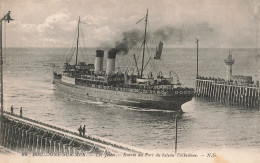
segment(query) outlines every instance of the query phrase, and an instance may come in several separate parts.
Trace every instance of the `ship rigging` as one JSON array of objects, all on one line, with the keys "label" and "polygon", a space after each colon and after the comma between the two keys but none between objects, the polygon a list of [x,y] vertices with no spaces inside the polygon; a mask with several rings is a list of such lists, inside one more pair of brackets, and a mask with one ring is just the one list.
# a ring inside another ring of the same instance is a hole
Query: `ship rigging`
[{"label": "ship rigging", "polygon": [[[75,64],[70,65],[70,62],[73,55],[68,58],[64,64],[64,70],[62,74],[54,72],[54,82],[53,82],[58,90],[77,97],[114,103],[122,105],[127,105],[148,108],[152,108],[166,110],[172,110],[177,111],[181,110],[181,105],[186,102],[191,100],[194,89],[181,87],[178,76],[175,72],[170,72],[168,78],[164,77],[161,71],[154,77],[151,71],[146,79],[144,76],[144,71],[148,64],[153,58],[150,56],[146,63],[144,62],[147,45],[147,32],[148,10],[147,8],[146,16],[138,22],[145,20],[145,28],[143,41],[139,51],[142,47],[142,57],[140,70],[138,67],[138,60],[134,54],[134,58],[136,69],[122,68],[123,72],[121,72],[119,67],[117,73],[116,71],[115,62],[116,64],[116,56],[119,51],[117,49],[113,48],[108,51],[106,63],[106,68],[103,68],[104,52],[103,50],[96,50],[95,64],[87,64],[84,62],[78,62],[78,56],[79,52],[80,18],[79,18],[77,27],[76,56]],[[173,76],[178,81],[173,84]],[[133,72],[129,74],[130,70]]]}]

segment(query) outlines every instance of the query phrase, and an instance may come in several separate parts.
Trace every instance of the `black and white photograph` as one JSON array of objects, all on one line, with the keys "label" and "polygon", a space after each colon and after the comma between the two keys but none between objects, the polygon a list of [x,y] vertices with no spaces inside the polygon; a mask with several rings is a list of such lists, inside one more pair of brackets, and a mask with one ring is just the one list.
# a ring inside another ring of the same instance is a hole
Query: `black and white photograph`
[{"label": "black and white photograph", "polygon": [[0,7],[0,150],[0,163],[13,162],[113,162],[191,162],[228,163],[232,162],[255,163],[260,162],[260,0],[0,0]]}]

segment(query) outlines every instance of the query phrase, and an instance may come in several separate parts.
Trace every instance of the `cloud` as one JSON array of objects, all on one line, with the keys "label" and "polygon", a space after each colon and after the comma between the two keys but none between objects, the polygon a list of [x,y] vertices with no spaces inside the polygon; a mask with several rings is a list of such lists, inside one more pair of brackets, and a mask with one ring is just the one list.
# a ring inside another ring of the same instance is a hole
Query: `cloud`
[{"label": "cloud", "polygon": [[92,25],[96,27],[99,27],[107,23],[107,18],[103,16],[91,15],[87,15],[85,16],[81,19],[81,20],[83,24],[86,24],[90,26]]},{"label": "cloud", "polygon": [[64,11],[59,12],[48,17],[46,19],[44,23],[39,25],[39,31],[42,32],[46,31],[47,30],[55,30],[55,26],[56,27],[58,26],[61,30],[66,31],[72,31],[75,27],[75,25],[77,21],[72,19],[70,13],[66,10],[62,10]]},{"label": "cloud", "polygon": [[194,37],[199,37],[205,48],[206,47],[254,47],[252,41],[255,35],[255,30],[252,26],[254,15],[253,7],[251,1],[238,0],[236,1],[214,0],[210,1],[204,0],[197,1],[189,0],[181,1],[166,0],[162,1],[150,0],[146,1],[136,0],[136,2],[112,0],[107,1],[85,0],[70,0],[62,1],[58,0],[42,1],[40,0],[35,2],[31,0],[23,2],[18,0],[2,0],[2,8],[10,9],[12,12],[12,16],[15,20],[8,25],[8,46],[71,46],[76,31],[78,15],[82,16],[81,17],[82,24],[81,28],[84,32],[86,46],[101,46],[105,45],[114,47],[116,41],[123,38],[122,32],[137,28],[143,31],[143,24],[134,24],[144,16],[146,12],[146,8],[149,8],[149,17],[148,26],[151,32],[157,32],[157,36],[148,41],[154,40],[153,45],[160,39],[165,40],[165,46],[169,45],[177,47],[194,47]]},{"label": "cloud", "polygon": [[[12,22],[10,28],[11,34],[10,39],[15,40],[14,38],[18,36],[18,37],[22,42],[18,40],[14,41],[10,42],[9,43],[15,46],[21,46],[23,43],[23,46],[38,47],[36,46],[63,47],[67,47],[72,45],[73,39],[75,39],[78,21],[78,17],[73,17],[71,13],[67,10],[62,10],[51,15],[46,18],[43,23],[37,24],[28,24],[17,21]],[[107,18],[102,16],[86,15],[81,18],[80,33],[80,45],[90,47],[98,46],[107,42],[113,42],[116,37],[117,39],[118,28],[114,27],[113,29],[109,26],[107,24],[108,21]],[[85,39],[85,45],[83,45],[83,36]]]},{"label": "cloud", "polygon": [[[72,31],[74,31],[77,23],[76,24],[77,21],[72,19],[69,13],[65,10],[62,11],[58,12],[46,18],[44,22],[40,24],[30,24],[22,23],[19,21],[14,21],[9,25],[8,29],[8,31],[9,29],[11,34],[9,36],[12,41],[11,44],[17,46],[27,46],[31,47],[46,46],[63,46],[69,44],[66,42],[69,36],[69,32],[73,35]],[[22,42],[18,40],[23,40]],[[57,43],[56,45],[52,43]],[[19,38],[20,39],[15,39],[15,38]]]}]

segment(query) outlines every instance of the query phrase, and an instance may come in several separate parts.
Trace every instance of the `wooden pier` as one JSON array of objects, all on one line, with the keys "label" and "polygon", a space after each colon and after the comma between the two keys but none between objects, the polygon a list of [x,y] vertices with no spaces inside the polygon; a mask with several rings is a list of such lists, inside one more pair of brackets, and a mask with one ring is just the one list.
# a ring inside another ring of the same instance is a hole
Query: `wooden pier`
[{"label": "wooden pier", "polygon": [[209,101],[214,101],[228,104],[233,105],[241,106],[251,108],[259,108],[260,106],[260,90],[259,86],[253,85],[236,85],[231,81],[226,81],[223,79],[211,78],[198,77],[196,78],[195,95],[196,97],[200,97],[203,98],[211,100]]},{"label": "wooden pier", "polygon": [[7,112],[3,112],[0,119],[0,147],[19,153],[33,154],[38,155],[44,155],[77,156],[95,156],[97,155],[106,157],[113,156],[121,156],[125,154],[132,154],[145,153],[143,150],[133,147],[112,141],[99,138],[91,136],[80,137],[77,133],[72,131],[68,129],[65,129],[23,117],[13,114]]}]

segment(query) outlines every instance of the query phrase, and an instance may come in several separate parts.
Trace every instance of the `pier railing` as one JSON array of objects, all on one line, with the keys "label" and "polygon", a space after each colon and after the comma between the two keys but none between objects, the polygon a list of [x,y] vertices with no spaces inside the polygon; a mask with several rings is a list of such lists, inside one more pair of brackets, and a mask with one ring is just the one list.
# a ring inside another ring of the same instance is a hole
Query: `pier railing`
[{"label": "pier railing", "polygon": [[198,78],[196,79],[195,88],[195,96],[204,98],[219,102],[231,104],[241,106],[256,108],[260,108],[260,89],[258,86],[254,85],[237,85],[230,81],[226,81],[222,79],[210,78]]},{"label": "pier railing", "polygon": [[84,137],[80,137],[77,133],[67,129],[44,123],[24,117],[21,117],[17,115],[6,112],[0,117],[0,145],[8,149],[19,152],[34,153],[41,153],[56,155],[63,155],[65,156],[70,155],[75,156],[96,155],[96,154],[109,156],[110,155],[120,156],[126,153],[145,153],[144,150],[119,143],[112,141],[88,135]]}]

